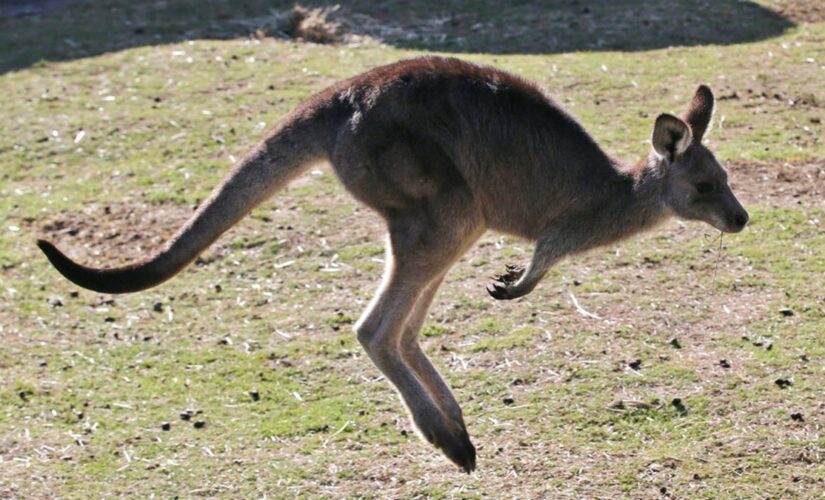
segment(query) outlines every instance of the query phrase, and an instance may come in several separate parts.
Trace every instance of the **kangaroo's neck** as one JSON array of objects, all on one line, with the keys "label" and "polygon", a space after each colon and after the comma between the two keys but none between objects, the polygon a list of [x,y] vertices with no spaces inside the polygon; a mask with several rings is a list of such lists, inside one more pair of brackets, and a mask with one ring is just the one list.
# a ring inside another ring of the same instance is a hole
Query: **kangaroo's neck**
[{"label": "kangaroo's neck", "polygon": [[669,212],[663,200],[663,192],[664,182],[661,169],[655,167],[651,160],[647,158],[636,164],[627,164],[611,158],[610,180],[605,185],[604,191],[600,195],[601,199],[593,200],[593,224],[590,228],[591,237],[583,241],[580,250],[616,242],[653,227],[667,217]]},{"label": "kangaroo's neck", "polygon": [[629,180],[632,184],[630,203],[627,209],[623,215],[631,231],[628,235],[651,228],[667,217],[669,212],[664,202],[664,179],[662,170],[653,166],[646,158],[632,170]]}]

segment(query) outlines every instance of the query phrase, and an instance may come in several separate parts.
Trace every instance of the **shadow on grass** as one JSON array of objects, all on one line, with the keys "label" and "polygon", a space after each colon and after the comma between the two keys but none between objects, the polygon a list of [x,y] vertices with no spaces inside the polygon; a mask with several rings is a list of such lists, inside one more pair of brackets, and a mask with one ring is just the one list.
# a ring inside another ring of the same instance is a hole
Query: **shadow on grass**
[{"label": "shadow on grass", "polygon": [[[532,54],[603,50],[640,51],[667,47],[751,42],[779,35],[795,24],[773,11],[749,1],[735,0],[662,0],[654,3],[644,0],[526,0],[503,3],[496,0],[353,0],[341,3],[340,15],[351,19],[349,30],[355,34],[383,33],[384,43],[403,48],[469,53]],[[295,4],[294,0],[91,0],[66,3],[58,0],[12,0],[19,8],[8,10],[0,20],[0,73],[26,68],[40,61],[66,61],[139,46],[172,43],[190,39],[231,39],[250,36],[258,22],[262,24],[273,17],[273,12],[285,12]],[[334,3],[326,0],[305,0],[302,4],[308,7],[322,6]],[[359,21],[366,27],[359,33]]]}]

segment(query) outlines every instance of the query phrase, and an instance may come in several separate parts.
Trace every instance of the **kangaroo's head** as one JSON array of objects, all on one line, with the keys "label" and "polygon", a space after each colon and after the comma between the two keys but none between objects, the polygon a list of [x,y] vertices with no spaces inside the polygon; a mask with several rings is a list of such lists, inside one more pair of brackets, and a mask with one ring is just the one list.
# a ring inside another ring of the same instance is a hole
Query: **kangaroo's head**
[{"label": "kangaroo's head", "polygon": [[685,219],[704,221],[721,231],[734,233],[743,230],[749,219],[748,214],[733,194],[727,182],[727,173],[714,156],[701,142],[711,120],[714,106],[714,98],[709,88],[703,84],[697,90],[682,120],[670,114],[661,114],[656,120],[652,137],[653,152],[651,158],[661,172],[664,183],[663,195],[665,204],[678,216]]}]

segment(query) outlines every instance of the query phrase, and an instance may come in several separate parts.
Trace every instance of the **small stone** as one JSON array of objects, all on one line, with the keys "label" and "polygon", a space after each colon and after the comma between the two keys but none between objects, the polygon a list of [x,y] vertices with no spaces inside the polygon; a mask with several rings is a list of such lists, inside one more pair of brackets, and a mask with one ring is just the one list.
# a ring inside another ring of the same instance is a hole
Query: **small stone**
[{"label": "small stone", "polygon": [[198,410],[189,409],[185,410],[179,414],[181,419],[185,421],[189,421],[193,416],[201,413],[201,410]]},{"label": "small stone", "polygon": [[642,363],[642,360],[638,359],[634,360],[627,364],[631,369],[636,370],[638,371],[641,367]]},{"label": "small stone", "polygon": [[170,431],[171,429],[171,423],[169,422],[165,422],[161,423],[161,429],[164,431]]},{"label": "small stone", "polygon": [[106,316],[108,317],[104,318],[104,321],[108,323],[111,323],[115,322],[115,318],[110,316]]},{"label": "small stone", "polygon": [[802,414],[803,413],[797,412],[790,414],[791,419],[794,421],[800,422],[804,422],[804,418]]},{"label": "small stone", "polygon": [[162,312],[163,310],[163,304],[160,302],[158,302],[153,305],[153,310],[156,312]]},{"label": "small stone", "polygon": [[730,368],[731,366],[731,365],[727,359],[720,359],[719,364],[722,368]]},{"label": "small stone", "polygon": [[193,422],[193,425],[195,429],[201,429],[205,427],[206,426],[206,422],[201,420]]},{"label": "small stone", "polygon": [[506,397],[502,399],[503,404],[507,405],[508,406],[513,405],[515,402],[514,398],[510,397]]},{"label": "small stone", "polygon": [[673,347],[677,349],[681,349],[681,347],[682,347],[678,338],[674,337],[669,342],[669,344]]},{"label": "small stone", "polygon": [[674,408],[682,414],[686,414],[687,413],[687,409],[682,400],[682,399],[677,397],[673,399],[671,403]]},{"label": "small stone", "polygon": [[260,400],[260,396],[258,391],[256,390],[252,390],[248,392],[248,393],[252,400],[256,402]]},{"label": "small stone", "polygon": [[788,308],[782,308],[778,310],[780,314],[785,317],[789,317],[794,315],[794,311],[792,309]]},{"label": "small stone", "polygon": [[792,385],[793,385],[793,383],[790,379],[780,378],[775,381],[775,383],[778,387],[783,388],[783,389]]}]

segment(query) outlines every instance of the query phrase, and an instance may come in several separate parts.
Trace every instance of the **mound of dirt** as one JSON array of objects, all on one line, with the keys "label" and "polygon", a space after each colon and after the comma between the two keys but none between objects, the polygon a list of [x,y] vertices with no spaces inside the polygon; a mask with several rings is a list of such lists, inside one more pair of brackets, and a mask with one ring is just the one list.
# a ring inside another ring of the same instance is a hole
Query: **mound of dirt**
[{"label": "mound of dirt", "polygon": [[453,23],[454,17],[439,17],[423,20],[411,20],[403,25],[395,22],[388,23],[366,14],[353,12],[340,5],[325,7],[309,8],[298,4],[290,10],[271,10],[269,15],[255,18],[235,21],[248,29],[258,38],[274,37],[312,43],[329,44],[361,45],[375,43],[393,43],[401,41],[415,40],[424,42],[441,41],[447,37],[446,29]]},{"label": "mound of dirt", "polygon": [[259,38],[274,37],[312,43],[327,44],[344,44],[351,45],[377,42],[383,39],[377,35],[381,31],[376,29],[378,22],[369,16],[348,13],[338,5],[326,7],[308,8],[299,4],[287,11],[272,10],[268,16],[236,21],[248,28]]},{"label": "mound of dirt", "polygon": [[279,31],[294,39],[309,42],[327,44],[341,42],[345,34],[342,18],[336,15],[340,10],[340,6],[309,9],[297,4],[293,9],[282,16],[277,27]]}]

